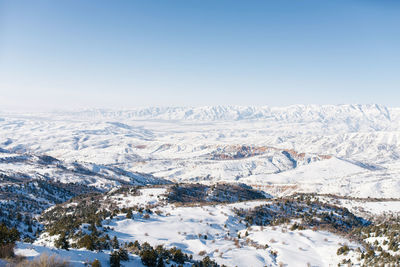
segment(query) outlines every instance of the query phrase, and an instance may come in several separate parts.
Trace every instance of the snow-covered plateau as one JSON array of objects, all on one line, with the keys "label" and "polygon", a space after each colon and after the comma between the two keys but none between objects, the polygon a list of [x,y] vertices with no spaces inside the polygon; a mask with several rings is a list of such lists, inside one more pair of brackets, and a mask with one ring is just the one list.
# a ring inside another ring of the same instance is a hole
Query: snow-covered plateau
[{"label": "snow-covered plateau", "polygon": [[[153,184],[157,178],[178,182],[239,182],[259,186],[275,195],[295,192],[310,192],[329,193],[357,197],[375,197],[398,198],[400,190],[400,145],[400,109],[373,105],[354,105],[310,106],[296,105],[287,107],[235,107],[159,108],[150,108],[121,111],[99,110],[26,114],[0,112],[0,149],[1,153],[0,170],[44,174],[42,166],[36,167],[31,164],[10,162],[5,159],[18,154],[47,155],[70,164],[76,161],[92,172],[106,175],[115,174],[117,168],[122,172],[116,176],[126,181],[133,180],[143,183],[146,175]],[[48,175],[54,179],[66,182],[77,180],[76,177],[48,168]],[[116,181],[108,181],[101,176],[92,181],[82,178],[86,183],[101,187],[114,186]]]},{"label": "snow-covered plateau", "polygon": [[258,107],[236,106],[140,108],[128,110],[107,110],[101,109],[31,113],[0,111],[0,220],[18,229],[22,237],[15,250],[16,254],[32,259],[44,253],[58,255],[70,261],[73,266],[83,266],[98,259],[103,267],[110,264],[110,254],[117,251],[113,237],[118,240],[118,249],[127,249],[129,261],[121,261],[122,266],[151,266],[151,253],[156,253],[157,264],[191,266],[337,266],[343,264],[370,266],[400,256],[400,108],[390,108],[378,105],[295,105],[286,107]]}]

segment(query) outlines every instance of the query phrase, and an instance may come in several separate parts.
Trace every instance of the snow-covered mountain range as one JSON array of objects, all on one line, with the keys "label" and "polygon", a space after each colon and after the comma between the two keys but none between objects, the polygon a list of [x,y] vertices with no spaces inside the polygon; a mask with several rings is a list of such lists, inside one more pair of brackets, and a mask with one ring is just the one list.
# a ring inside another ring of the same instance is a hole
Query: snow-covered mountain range
[{"label": "snow-covered mountain range", "polygon": [[[119,111],[113,110],[89,110],[69,112],[21,113],[0,112],[0,149],[5,159],[10,155],[48,155],[69,164],[77,162],[95,173],[119,169],[124,171],[124,179],[130,181],[129,174],[140,174],[140,178],[149,177],[149,183],[154,183],[154,179],[164,179],[173,181],[208,182],[222,181],[241,182],[258,186],[274,194],[287,194],[295,191],[327,193],[364,197],[400,197],[400,119],[400,108],[389,108],[377,105],[295,105],[286,107],[245,107],[239,106],[146,108]],[[14,168],[23,173],[42,173],[30,163],[11,164],[5,160],[0,162],[0,170],[10,171]],[[48,174],[58,181],[69,182],[69,175],[61,174],[58,169]]]},{"label": "snow-covered mountain range", "polygon": [[213,106],[191,107],[159,107],[139,108],[128,110],[91,109],[71,112],[58,112],[59,115],[70,116],[85,118],[111,118],[141,120],[174,120],[197,121],[227,121],[264,120],[282,121],[288,123],[320,122],[324,123],[344,122],[349,126],[353,126],[355,130],[368,126],[385,128],[389,126],[390,122],[400,117],[400,108],[389,108],[375,104],[373,105],[295,105],[284,107],[254,106]]}]

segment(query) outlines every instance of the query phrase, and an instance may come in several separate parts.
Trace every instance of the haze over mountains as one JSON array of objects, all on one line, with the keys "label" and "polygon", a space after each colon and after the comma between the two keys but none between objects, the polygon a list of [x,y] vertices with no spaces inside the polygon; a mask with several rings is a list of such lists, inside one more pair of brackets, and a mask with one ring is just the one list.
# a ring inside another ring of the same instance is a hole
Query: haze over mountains
[{"label": "haze over mountains", "polygon": [[367,120],[386,119],[390,121],[392,115],[396,120],[400,115],[400,108],[389,108],[380,105],[372,104],[370,105],[295,105],[283,107],[255,106],[213,106],[191,107],[159,107],[139,108],[128,110],[122,110],[92,109],[67,113],[73,115],[84,117],[102,117],[115,118],[146,119],[204,121],[233,120],[266,120],[273,119],[279,121],[293,122],[322,121],[327,122],[333,120],[338,121],[346,119],[361,119],[362,121]]},{"label": "haze over mountains", "polygon": [[[46,177],[65,182],[82,180],[85,184],[105,188],[124,182],[136,184],[151,183],[163,183],[167,181],[196,182],[209,183],[219,181],[238,182],[260,186],[273,195],[289,194],[295,192],[315,192],[364,197],[397,197],[400,189],[399,145],[400,135],[400,108],[390,108],[378,105],[295,105],[286,107],[254,107],[238,106],[145,108],[128,110],[91,110],[44,113],[0,113],[0,148],[1,154],[0,169],[9,175],[16,172],[34,176],[43,172],[40,165],[28,160],[12,161],[15,157],[37,157],[48,155],[60,161],[62,165],[71,166],[67,172],[57,167],[48,166]],[[95,175],[89,179],[86,174],[77,175],[70,171],[78,166],[84,166],[87,172]]]}]

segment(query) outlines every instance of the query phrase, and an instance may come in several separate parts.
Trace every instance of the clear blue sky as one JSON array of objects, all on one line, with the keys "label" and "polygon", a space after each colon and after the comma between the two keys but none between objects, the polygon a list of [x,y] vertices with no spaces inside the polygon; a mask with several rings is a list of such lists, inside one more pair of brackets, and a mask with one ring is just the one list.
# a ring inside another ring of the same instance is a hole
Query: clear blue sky
[{"label": "clear blue sky", "polygon": [[375,103],[400,107],[400,0],[286,0],[240,1],[232,0],[98,1],[58,0],[54,1],[0,0],[0,109],[15,108],[47,108],[122,107],[184,105],[268,105],[362,103]]}]

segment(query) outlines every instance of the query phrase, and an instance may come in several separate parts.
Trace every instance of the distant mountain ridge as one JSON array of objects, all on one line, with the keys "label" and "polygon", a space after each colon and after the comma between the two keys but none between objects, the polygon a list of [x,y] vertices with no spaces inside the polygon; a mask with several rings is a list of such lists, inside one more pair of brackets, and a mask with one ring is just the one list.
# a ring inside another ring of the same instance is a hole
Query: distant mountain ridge
[{"label": "distant mountain ridge", "polygon": [[167,120],[190,121],[236,121],[251,120],[284,121],[288,123],[317,122],[328,123],[338,121],[352,121],[357,120],[363,123],[376,124],[377,128],[388,126],[391,122],[400,120],[400,108],[389,108],[385,106],[375,104],[361,105],[362,104],[355,105],[345,104],[343,105],[294,105],[282,107],[258,106],[212,106],[190,107],[158,107],[138,108],[126,110],[96,109],[90,109],[78,111],[60,112],[56,113],[62,116],[69,116],[85,118],[131,119],[132,120]]}]

